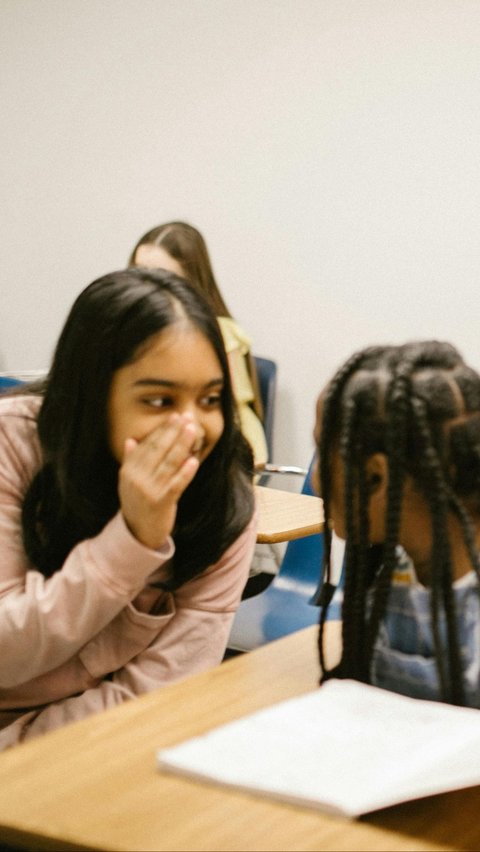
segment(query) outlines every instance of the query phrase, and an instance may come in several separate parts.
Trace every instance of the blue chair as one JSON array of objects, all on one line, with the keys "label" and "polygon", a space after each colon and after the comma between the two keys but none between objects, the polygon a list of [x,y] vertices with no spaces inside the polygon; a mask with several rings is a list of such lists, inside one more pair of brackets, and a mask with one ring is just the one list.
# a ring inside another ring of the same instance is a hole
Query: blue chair
[{"label": "blue chair", "polygon": [[266,485],[270,478],[270,474],[290,474],[306,476],[307,470],[299,467],[289,466],[277,466],[271,462],[273,455],[273,433],[277,375],[277,366],[274,361],[257,356],[252,356],[256,369],[258,385],[263,408],[263,425],[267,444],[269,461],[262,468],[260,473],[265,472],[260,478],[258,484]]},{"label": "blue chair", "polygon": [[273,453],[273,437],[274,411],[276,392],[277,366],[274,361],[258,356],[253,356],[253,360],[256,370],[259,390],[263,408],[263,425],[267,444],[269,460],[271,461]]},{"label": "blue chair", "polygon": [[[318,623],[320,614],[319,608],[314,602],[321,580],[323,552],[323,533],[289,541],[278,572],[268,586],[258,594],[242,601],[236,613],[228,643],[228,652],[233,653],[246,652],[288,634]],[[314,494],[311,482],[312,462],[304,482],[302,494]]]},{"label": "blue chair", "polygon": [[22,384],[21,380],[8,376],[0,376],[0,393],[5,392],[18,385]]}]

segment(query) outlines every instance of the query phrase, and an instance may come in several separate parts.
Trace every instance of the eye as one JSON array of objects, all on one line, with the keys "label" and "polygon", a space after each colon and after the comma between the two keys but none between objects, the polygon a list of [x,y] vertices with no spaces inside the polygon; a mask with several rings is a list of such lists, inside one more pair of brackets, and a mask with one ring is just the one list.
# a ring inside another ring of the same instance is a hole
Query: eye
[{"label": "eye", "polygon": [[221,403],[221,397],[220,393],[215,392],[202,397],[201,401],[201,405],[205,408],[209,409],[216,408],[220,407]]},{"label": "eye", "polygon": [[158,396],[146,398],[142,399],[142,403],[149,407],[157,409],[162,409],[171,407],[173,404],[173,398],[170,396],[161,395],[163,396]]}]

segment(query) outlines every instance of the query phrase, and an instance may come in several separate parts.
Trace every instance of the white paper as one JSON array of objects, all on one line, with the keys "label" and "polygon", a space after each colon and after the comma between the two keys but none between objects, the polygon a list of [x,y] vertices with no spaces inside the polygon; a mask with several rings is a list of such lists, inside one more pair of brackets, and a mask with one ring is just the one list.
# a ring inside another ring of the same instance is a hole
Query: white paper
[{"label": "white paper", "polygon": [[331,680],[314,692],[278,704],[213,730],[205,735],[158,752],[158,765],[162,769],[350,817],[408,800],[480,784],[480,714],[478,710],[408,698],[351,680]]}]

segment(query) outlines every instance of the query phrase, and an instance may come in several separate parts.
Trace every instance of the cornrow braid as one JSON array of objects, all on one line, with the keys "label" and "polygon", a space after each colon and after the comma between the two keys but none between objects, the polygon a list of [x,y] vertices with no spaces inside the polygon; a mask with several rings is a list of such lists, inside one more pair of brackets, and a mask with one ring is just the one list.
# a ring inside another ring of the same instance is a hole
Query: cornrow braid
[{"label": "cornrow braid", "polygon": [[[448,491],[441,462],[434,444],[431,440],[431,432],[429,428],[427,408],[425,402],[419,399],[412,399],[412,406],[416,416],[416,421],[423,444],[421,463],[424,473],[424,478],[431,486],[424,491],[429,504],[432,518],[433,532],[431,609],[432,613],[432,629],[436,654],[436,661],[442,693],[449,702],[461,704],[465,701],[460,676],[460,666],[455,614],[453,609],[451,551],[447,528],[447,514],[449,506]],[[440,610],[442,604],[445,612],[447,633],[447,649],[443,648],[440,630]],[[446,650],[451,673],[447,673],[445,663],[445,650]]]},{"label": "cornrow braid", "polygon": [[386,520],[386,534],[382,559],[383,565],[376,579],[369,623],[366,653],[368,667],[369,667],[378,630],[386,608],[391,581],[396,562],[396,550],[398,542],[406,458],[406,426],[408,414],[408,398],[411,390],[410,377],[412,356],[399,363],[394,372],[393,379],[387,389],[385,403],[386,431],[385,449],[388,456],[394,462],[389,468]]},{"label": "cornrow braid", "polygon": [[[440,689],[443,700],[462,705],[465,700],[453,589],[453,567],[447,520],[450,512],[457,518],[471,564],[480,580],[480,564],[471,509],[480,515],[480,376],[466,365],[453,346],[435,340],[396,346],[374,347],[355,353],[335,375],[324,396],[319,447],[321,489],[327,522],[325,532],[324,579],[330,585],[331,535],[329,525],[332,485],[332,455],[339,453],[345,473],[344,512],[346,543],[344,566],[343,647],[341,663],[334,669],[326,670],[323,649],[324,626],[328,611],[328,598],[321,611],[319,638],[320,661],[324,679],[332,676],[351,677],[369,682],[378,631],[385,615],[394,571],[397,564],[403,494],[406,475],[410,476],[425,497],[432,519],[431,623]],[[369,540],[369,492],[366,475],[366,460],[376,452],[384,453],[388,460],[388,481],[385,518],[385,537],[382,545],[371,547]]]},{"label": "cornrow braid", "polygon": [[[347,664],[359,679],[364,679],[362,652],[364,628],[363,617],[363,589],[361,583],[362,568],[364,569],[364,559],[358,559],[358,571],[347,578],[347,594],[352,603],[350,618],[342,623],[342,636]],[[354,400],[349,400],[345,407],[344,426],[340,440],[340,453],[345,463],[345,470],[346,520],[347,528],[353,527],[355,513],[356,493],[360,491],[360,482],[356,463],[357,448],[355,444],[357,409]],[[347,548],[352,551],[357,547],[353,538],[347,539]],[[352,559],[353,554],[349,553],[348,558]]]},{"label": "cornrow braid", "polygon": [[[343,393],[345,386],[349,379],[359,368],[364,361],[369,358],[375,359],[377,355],[383,351],[383,347],[372,347],[361,352],[354,353],[337,372],[329,385],[327,393],[323,402],[323,424],[318,451],[321,462],[320,469],[321,491],[325,506],[329,506],[331,497],[330,491],[331,473],[330,469],[331,459],[331,449],[336,439],[336,410]],[[331,530],[327,519],[325,524],[324,537],[323,568],[324,589],[331,589],[331,545],[332,541]],[[321,593],[317,603],[326,603],[320,610],[320,634],[319,647],[320,663],[322,671],[327,672],[324,656],[323,635],[329,600],[329,595]],[[347,546],[353,546],[353,540]]]}]

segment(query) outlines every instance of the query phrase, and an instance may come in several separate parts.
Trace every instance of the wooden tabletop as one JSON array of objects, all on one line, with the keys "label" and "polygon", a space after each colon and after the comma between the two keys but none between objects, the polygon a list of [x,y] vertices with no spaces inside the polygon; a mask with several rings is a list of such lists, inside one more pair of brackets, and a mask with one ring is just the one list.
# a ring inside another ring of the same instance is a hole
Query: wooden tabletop
[{"label": "wooden tabletop", "polygon": [[[22,844],[29,849],[82,849],[175,852],[251,852],[287,852],[291,850],[355,850],[367,852],[480,849],[480,787],[403,804],[351,822],[329,816],[317,811],[162,773],[156,767],[156,749],[168,746],[273,703],[317,689],[319,675],[315,627],[286,637],[249,654],[241,655],[204,674],[193,677],[14,748],[0,755],[0,843]],[[338,625],[331,624],[331,645],[338,646]]]},{"label": "wooden tabletop", "polygon": [[323,528],[323,504],[320,498],[313,496],[279,490],[271,487],[255,486],[256,499],[259,510],[259,523],[257,537],[257,541],[261,543],[274,543],[288,541],[321,532]]}]

